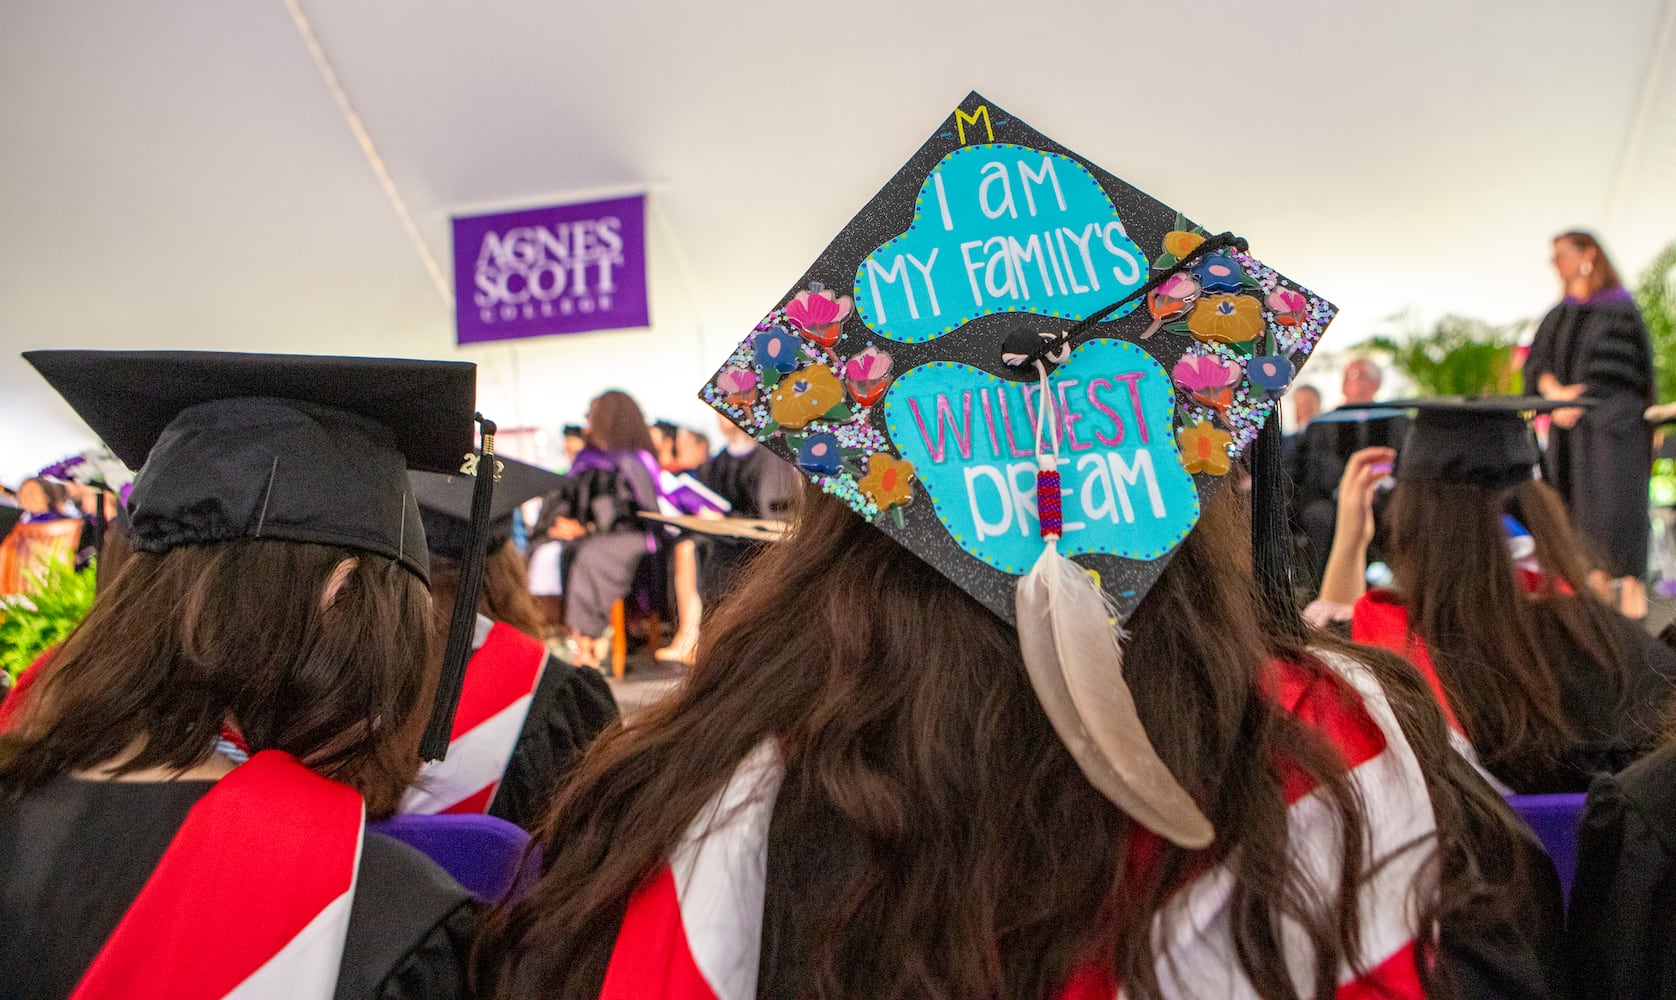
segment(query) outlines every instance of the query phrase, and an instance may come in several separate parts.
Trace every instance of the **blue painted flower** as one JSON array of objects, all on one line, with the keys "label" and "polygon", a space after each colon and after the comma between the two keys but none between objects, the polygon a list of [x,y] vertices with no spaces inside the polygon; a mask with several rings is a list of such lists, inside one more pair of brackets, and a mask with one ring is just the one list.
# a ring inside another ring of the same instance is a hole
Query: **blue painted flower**
[{"label": "blue painted flower", "polygon": [[800,468],[807,472],[818,475],[837,475],[841,470],[841,454],[839,444],[835,435],[829,432],[822,432],[811,435],[803,441],[798,450],[797,463]]},{"label": "blue painted flower", "polygon": [[1192,269],[1193,275],[1198,278],[1202,289],[1207,292],[1237,292],[1242,288],[1243,271],[1239,264],[1230,257],[1220,254],[1214,254],[1201,259]]},{"label": "blue painted flower", "polygon": [[783,374],[791,372],[799,366],[799,339],[791,334],[783,326],[776,326],[755,336],[754,343],[757,364],[764,369],[773,369]]},{"label": "blue painted flower", "polygon": [[1261,389],[1266,396],[1274,397],[1283,394],[1293,377],[1294,371],[1291,361],[1283,354],[1253,356],[1247,364],[1247,374],[1252,385]]}]

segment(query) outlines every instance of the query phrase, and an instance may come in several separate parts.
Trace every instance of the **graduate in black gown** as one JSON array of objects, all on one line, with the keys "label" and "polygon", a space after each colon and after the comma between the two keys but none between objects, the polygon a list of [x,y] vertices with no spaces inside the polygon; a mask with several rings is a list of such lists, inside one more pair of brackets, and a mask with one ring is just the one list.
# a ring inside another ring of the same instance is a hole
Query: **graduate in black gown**
[{"label": "graduate in black gown", "polygon": [[[863,258],[895,249],[915,196],[949,186],[945,225],[926,196],[928,238],[973,246],[989,224],[971,187],[1018,164],[1048,171],[1060,147],[974,93],[726,357],[703,398],[807,479],[791,532],[755,559],[707,629],[690,677],[642,721],[607,732],[585,758],[541,832],[545,871],[532,896],[494,915],[479,953],[491,996],[685,1000],[1046,999],[1375,996],[1421,1000],[1452,980],[1465,996],[1546,997],[1539,884],[1507,807],[1449,748],[1444,720],[1421,678],[1394,656],[1308,635],[1285,613],[1283,580],[1255,581],[1256,526],[1279,521],[1277,399],[1322,332],[1332,307],[1220,238],[1184,230],[1183,216],[1093,166],[1061,165],[1123,211],[1133,260],[1154,262],[1151,278],[1089,304],[1087,327],[1033,314],[931,320],[926,297],[911,312],[900,289],[883,306]],[[1291,353],[1246,365],[1208,343],[1261,333]],[[1263,454],[1252,477],[1259,518],[1235,484],[1236,431]],[[1175,514],[1156,549],[1113,543]],[[1191,308],[1193,341],[1147,325]],[[1027,402],[1038,407],[1035,429],[1022,433]]]},{"label": "graduate in black gown", "polygon": [[1571,232],[1555,238],[1553,262],[1565,287],[1565,297],[1540,322],[1524,366],[1525,390],[1562,403],[1582,397],[1594,402],[1593,407],[1561,409],[1554,414],[1543,469],[1545,477],[1564,499],[1579,530],[1605,575],[1619,582],[1621,609],[1633,618],[1646,616],[1645,583],[1649,545],[1648,489],[1652,457],[1652,430],[1642,416],[1654,399],[1654,370],[1650,340],[1638,309],[1598,242],[1589,233]]},{"label": "graduate in black gown", "polygon": [[[1353,638],[1406,655],[1432,678],[1441,703],[1484,767],[1509,790],[1525,794],[1584,792],[1596,775],[1620,770],[1657,746],[1676,685],[1676,653],[1597,597],[1588,584],[1588,564],[1558,495],[1532,474],[1539,455],[1528,421],[1531,412],[1567,404],[1532,397],[1392,401],[1389,405],[1418,412],[1401,453],[1372,448],[1353,455],[1339,493],[1340,527],[1322,589],[1322,601],[1348,609]],[[1396,481],[1384,522],[1389,560],[1396,577],[1393,589],[1366,590],[1365,575],[1376,485],[1393,471]]]},{"label": "graduate in black gown", "polygon": [[[472,657],[463,686],[462,703],[476,703],[475,715],[457,714],[453,742],[462,750],[421,773],[419,783],[404,801],[404,812],[485,812],[529,829],[542,817],[560,785],[594,737],[618,715],[609,686],[597,671],[567,664],[550,655],[540,637],[546,627],[528,589],[524,567],[510,540],[512,512],[522,503],[552,491],[562,477],[515,460],[501,458],[501,478],[496,490]],[[436,641],[445,638],[462,557],[470,541],[471,478],[416,472],[411,474],[431,555]],[[500,712],[523,712],[517,727],[496,726]]]},{"label": "graduate in black gown", "polygon": [[419,767],[420,736],[433,709],[425,693],[440,689],[429,647],[426,543],[405,468],[454,469],[473,446],[474,365],[454,363],[190,353],[53,351],[26,355],[138,477],[126,535],[132,551],[82,623],[18,696],[0,744],[0,996],[22,1000],[128,996],[213,997],[237,988],[312,1000],[463,997],[475,905],[436,865],[409,847],[364,829],[365,820],[389,815]]},{"label": "graduate in black gown", "polygon": [[[720,425],[725,448],[696,471],[694,476],[732,505],[732,516],[765,520],[786,520],[800,488],[795,468],[765,448],[725,419]],[[698,550],[698,588],[705,608],[713,605],[730,591],[739,568],[761,548],[761,543],[723,536],[694,534]]]}]

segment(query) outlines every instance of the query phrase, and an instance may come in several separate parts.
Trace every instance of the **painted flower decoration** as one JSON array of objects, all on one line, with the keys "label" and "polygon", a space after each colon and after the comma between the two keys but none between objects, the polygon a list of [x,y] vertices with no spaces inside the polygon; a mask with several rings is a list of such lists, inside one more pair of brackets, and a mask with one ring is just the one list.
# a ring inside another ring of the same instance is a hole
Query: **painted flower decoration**
[{"label": "painted flower decoration", "polygon": [[1240,369],[1238,365],[1215,356],[1187,353],[1177,362],[1172,371],[1173,380],[1178,386],[1191,392],[1218,389],[1233,384],[1240,377]]},{"label": "painted flower decoration", "polygon": [[1166,233],[1163,242],[1163,248],[1165,252],[1179,259],[1183,258],[1201,245],[1205,239],[1204,235],[1178,230]]},{"label": "painted flower decoration", "polygon": [[1212,254],[1199,261],[1192,269],[1202,288],[1208,292],[1235,292],[1240,290],[1244,276],[1243,268],[1231,258],[1222,254]]},{"label": "painted flower decoration", "polygon": [[850,296],[835,297],[832,291],[826,289],[819,283],[812,283],[807,291],[797,293],[785,308],[785,317],[804,336],[824,348],[831,348],[839,338],[843,322],[851,313],[853,302]]},{"label": "painted flower decoration", "polygon": [[1277,322],[1285,326],[1297,326],[1302,324],[1307,314],[1308,308],[1307,297],[1295,290],[1280,288],[1267,295],[1267,303]]},{"label": "painted flower decoration", "polygon": [[1199,280],[1188,272],[1178,272],[1169,277],[1155,289],[1147,293],[1146,304],[1154,322],[1142,333],[1142,340],[1150,337],[1161,324],[1186,312],[1190,305],[1200,294]]},{"label": "painted flower decoration", "polygon": [[717,375],[716,387],[722,392],[727,403],[742,406],[750,406],[757,400],[760,378],[755,371],[741,366],[727,367]]},{"label": "painted flower decoration", "polygon": [[1294,369],[1290,360],[1284,355],[1258,355],[1250,359],[1247,366],[1247,375],[1253,385],[1262,389],[1264,394],[1271,397],[1282,395],[1293,378]]},{"label": "painted flower decoration", "polygon": [[885,453],[874,453],[867,456],[865,474],[857,484],[860,491],[881,511],[906,504],[912,499],[913,466],[910,461],[897,458]]},{"label": "painted flower decoration", "polygon": [[829,432],[821,432],[810,436],[804,440],[798,449],[796,460],[798,466],[805,471],[817,475],[836,475],[842,470],[842,457],[839,443],[835,435]]},{"label": "painted flower decoration", "polygon": [[820,417],[843,401],[845,392],[837,376],[823,364],[811,364],[782,378],[770,395],[771,413],[773,420],[784,427],[800,428]]},{"label": "painted flower decoration", "polygon": [[870,345],[845,363],[844,372],[847,386],[852,397],[859,406],[868,407],[877,401],[888,387],[892,360],[890,354],[878,350],[875,346]]},{"label": "painted flower decoration", "polygon": [[1232,441],[1231,434],[1217,428],[1210,420],[1196,422],[1177,431],[1177,439],[1184,468],[1190,474],[1206,473],[1218,476],[1228,474],[1231,464],[1228,448]]},{"label": "painted flower decoration", "polygon": [[764,369],[772,369],[784,374],[794,371],[800,363],[799,341],[783,327],[776,326],[755,336],[754,345],[757,365]]},{"label": "painted flower decoration", "polygon": [[1193,336],[1203,342],[1226,343],[1247,343],[1264,330],[1264,323],[1261,308],[1256,299],[1248,296],[1227,294],[1216,294],[1199,298],[1194,304],[1187,320],[1188,326]]}]

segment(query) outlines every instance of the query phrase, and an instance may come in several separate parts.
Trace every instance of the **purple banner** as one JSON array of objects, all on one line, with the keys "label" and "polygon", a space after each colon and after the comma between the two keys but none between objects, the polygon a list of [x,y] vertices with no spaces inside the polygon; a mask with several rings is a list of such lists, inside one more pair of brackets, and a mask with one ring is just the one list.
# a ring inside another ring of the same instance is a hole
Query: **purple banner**
[{"label": "purple banner", "polygon": [[609,329],[645,327],[649,322],[646,287],[644,195],[453,219],[457,340],[461,344]]}]

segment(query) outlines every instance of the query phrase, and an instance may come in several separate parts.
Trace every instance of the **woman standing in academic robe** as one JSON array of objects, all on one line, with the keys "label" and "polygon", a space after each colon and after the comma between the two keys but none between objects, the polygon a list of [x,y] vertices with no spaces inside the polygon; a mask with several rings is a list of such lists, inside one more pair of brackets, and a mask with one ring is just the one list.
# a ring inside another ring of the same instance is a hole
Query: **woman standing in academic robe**
[{"label": "woman standing in academic robe", "polygon": [[132,550],[78,628],[31,675],[31,685],[0,737],[0,995],[12,1000],[115,1000],[136,997],[206,1000],[232,994],[318,1000],[463,997],[475,907],[465,892],[422,854],[366,828],[366,819],[388,816],[419,768],[419,742],[439,683],[429,640],[428,559],[404,466],[453,467],[472,443],[473,366],[384,360],[140,352],[41,352],[27,356],[127,465],[140,468],[126,537]]},{"label": "woman standing in academic robe", "polygon": [[1565,298],[1541,320],[1524,367],[1524,387],[1552,401],[1567,401],[1585,397],[1595,403],[1590,409],[1566,408],[1554,413],[1543,469],[1545,478],[1563,497],[1579,530],[1605,575],[1595,582],[1600,590],[1610,577],[1620,586],[1619,607],[1630,618],[1643,618],[1647,612],[1645,582],[1648,554],[1648,489],[1652,456],[1652,433],[1642,414],[1654,400],[1654,370],[1650,341],[1638,309],[1599,243],[1587,232],[1569,232],[1555,238],[1553,262],[1565,289]]}]

